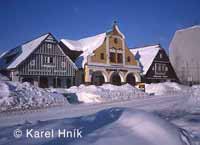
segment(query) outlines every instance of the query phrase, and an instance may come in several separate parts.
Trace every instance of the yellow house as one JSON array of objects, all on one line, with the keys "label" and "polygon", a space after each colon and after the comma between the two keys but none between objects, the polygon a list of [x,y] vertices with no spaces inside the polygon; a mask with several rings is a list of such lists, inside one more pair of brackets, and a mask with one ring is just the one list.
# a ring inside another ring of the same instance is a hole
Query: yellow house
[{"label": "yellow house", "polygon": [[104,33],[99,34],[95,36],[90,37],[81,39],[76,41],[72,40],[62,39],[60,44],[64,51],[75,63],[79,69],[77,76],[77,83],[79,84],[84,83],[89,84],[100,85],[104,83],[111,83],[115,85],[119,85],[127,83],[134,85],[141,81],[140,74],[140,68],[138,63],[135,59],[133,55],[128,48],[125,41],[125,36],[120,31],[116,22],[113,26],[111,31]]}]

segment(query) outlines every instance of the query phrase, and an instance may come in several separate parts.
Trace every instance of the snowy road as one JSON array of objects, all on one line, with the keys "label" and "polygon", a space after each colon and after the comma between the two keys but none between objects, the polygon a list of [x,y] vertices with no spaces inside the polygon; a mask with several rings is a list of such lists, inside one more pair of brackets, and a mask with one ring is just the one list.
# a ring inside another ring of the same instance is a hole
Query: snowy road
[{"label": "snowy road", "polygon": [[86,104],[72,105],[68,105],[60,107],[56,107],[37,110],[33,110],[25,112],[4,113],[0,113],[0,126],[7,126],[19,124],[22,124],[27,121],[30,122],[35,122],[39,120],[42,121],[56,119],[69,118],[73,117],[77,117],[91,114],[101,110],[113,107],[127,107],[149,111],[155,111],[173,107],[173,106],[186,100],[188,96],[184,95],[180,95],[176,96],[152,96],[148,98],[133,99],[131,100],[120,102],[105,103],[99,104]]}]

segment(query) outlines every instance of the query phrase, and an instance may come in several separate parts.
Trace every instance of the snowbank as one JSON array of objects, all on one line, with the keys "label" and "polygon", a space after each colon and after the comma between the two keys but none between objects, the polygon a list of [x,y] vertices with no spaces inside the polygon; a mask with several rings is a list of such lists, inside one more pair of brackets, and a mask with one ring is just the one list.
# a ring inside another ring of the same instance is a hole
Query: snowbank
[{"label": "snowbank", "polygon": [[[187,133],[182,131],[182,130],[160,118],[152,114],[141,111],[137,111],[132,109],[118,108],[113,108],[105,110],[96,113],[92,115],[75,118],[69,118],[56,120],[46,121],[42,122],[40,121],[33,123],[25,123],[25,124],[8,127],[0,128],[0,141],[2,145],[11,144],[19,145],[23,144],[27,142],[31,145],[37,144],[38,145],[52,145],[56,144],[69,145],[123,145],[121,144],[128,145],[189,145]],[[65,138],[56,138],[56,137],[49,139],[41,138],[43,139],[27,139],[23,133],[22,138],[17,139],[12,136],[13,132],[15,128],[20,128],[23,132],[28,128],[39,131],[38,130],[65,129],[68,130],[79,129],[83,132],[80,134],[84,137],[82,138],[69,139]]]},{"label": "snowbank", "polygon": [[200,112],[200,85],[196,85],[191,87],[189,92],[190,94],[190,96],[188,100],[188,104],[192,107],[189,107],[193,109],[193,111],[195,111],[199,110]]},{"label": "snowbank", "polygon": [[0,73],[0,81],[9,81],[9,78],[8,78]]},{"label": "snowbank", "polygon": [[181,85],[177,83],[173,82],[166,82],[162,83],[159,83],[145,84],[145,92],[150,94],[159,95],[167,95],[171,94],[172,96],[172,94],[183,93],[188,91],[189,87]]},{"label": "snowbank", "polygon": [[64,91],[65,93],[72,94],[76,94],[77,97],[80,102],[89,103],[96,103],[103,102],[118,101],[127,100],[133,98],[137,98],[147,96],[147,94],[146,94],[140,90],[131,86],[132,85],[126,84],[121,86],[117,86],[109,84],[105,84],[101,86],[90,85],[90,86],[81,85],[78,87],[76,87],[74,86]]},{"label": "snowbank", "polygon": [[63,104],[67,102],[63,95],[61,95],[57,93],[51,93],[46,91],[46,90],[33,86],[28,83],[23,83],[7,81],[8,82],[2,81],[0,81],[0,91],[1,89],[0,96],[0,112],[3,111],[12,110],[23,109],[38,108],[45,107],[53,105]]}]

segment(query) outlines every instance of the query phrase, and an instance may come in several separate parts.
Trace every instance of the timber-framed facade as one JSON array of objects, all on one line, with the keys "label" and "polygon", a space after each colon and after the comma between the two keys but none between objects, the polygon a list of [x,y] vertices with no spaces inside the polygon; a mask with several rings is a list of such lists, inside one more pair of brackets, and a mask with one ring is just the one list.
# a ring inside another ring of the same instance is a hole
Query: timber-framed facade
[{"label": "timber-framed facade", "polygon": [[141,70],[141,78],[142,82],[147,83],[151,83],[170,82],[179,82],[179,80],[171,64],[168,56],[164,49],[162,48],[160,44],[156,44],[158,45],[152,45],[139,48],[131,49],[132,54],[133,53],[140,64]]},{"label": "timber-framed facade", "polygon": [[29,82],[33,84],[42,88],[54,87],[55,88],[66,88],[75,85],[75,77],[77,68],[74,63],[70,59],[63,51],[59,45],[58,41],[55,38],[51,33],[48,33],[28,42],[25,43],[11,50],[4,54],[1,58],[1,64],[3,64],[1,67],[1,72],[8,76],[12,81]]}]

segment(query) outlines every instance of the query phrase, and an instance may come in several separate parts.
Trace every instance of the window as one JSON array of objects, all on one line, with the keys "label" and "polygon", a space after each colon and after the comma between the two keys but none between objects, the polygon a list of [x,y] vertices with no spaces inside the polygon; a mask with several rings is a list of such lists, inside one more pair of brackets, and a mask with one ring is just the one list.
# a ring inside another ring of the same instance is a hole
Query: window
[{"label": "window", "polygon": [[161,52],[160,54],[160,58],[163,58],[163,56]]},{"label": "window", "polygon": [[44,56],[44,59],[43,60],[44,64],[53,64],[54,62],[54,61],[53,57],[49,56]]},{"label": "window", "polygon": [[53,61],[53,57],[48,57],[49,59],[48,63],[51,63],[52,65]]},{"label": "window", "polygon": [[65,62],[61,62],[61,67],[64,68],[65,66]]},{"label": "window", "polygon": [[165,69],[166,73],[168,71],[168,67],[166,65]]},{"label": "window", "polygon": [[100,56],[101,60],[104,60],[104,53],[101,53]]},{"label": "window", "polygon": [[47,46],[47,48],[52,48],[52,44],[50,43],[48,43]]},{"label": "window", "polygon": [[122,55],[123,54],[119,53],[117,55],[117,59],[118,63],[122,63],[123,62],[122,58],[123,60]]},{"label": "window", "polygon": [[118,43],[118,39],[116,38],[114,38],[114,43],[117,44]]},{"label": "window", "polygon": [[127,62],[130,62],[131,60],[130,56],[127,57]]},{"label": "window", "polygon": [[110,62],[115,63],[116,62],[115,57],[116,57],[115,54],[116,53],[110,52]]},{"label": "window", "polygon": [[31,60],[30,63],[31,66],[35,66],[35,60]]},{"label": "window", "polygon": [[168,70],[167,66],[165,65],[167,64],[156,63],[155,66],[156,70],[155,68],[155,73],[160,74],[165,74]]}]

